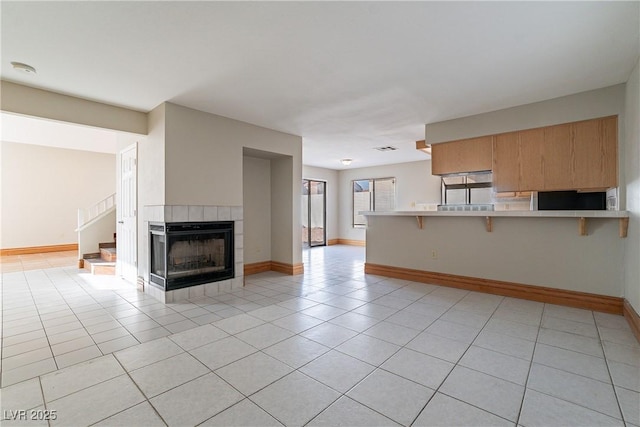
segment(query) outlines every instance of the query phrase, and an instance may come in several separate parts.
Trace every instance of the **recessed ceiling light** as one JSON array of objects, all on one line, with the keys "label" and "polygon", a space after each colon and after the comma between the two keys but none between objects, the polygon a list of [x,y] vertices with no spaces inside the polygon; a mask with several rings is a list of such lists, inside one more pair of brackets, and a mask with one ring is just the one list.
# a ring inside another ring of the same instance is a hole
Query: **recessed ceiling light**
[{"label": "recessed ceiling light", "polygon": [[351,164],[352,163],[352,159],[341,159],[340,161],[343,165],[347,166]]},{"label": "recessed ceiling light", "polygon": [[36,74],[36,69],[30,65],[18,62],[11,62],[11,64],[16,71],[27,74]]}]

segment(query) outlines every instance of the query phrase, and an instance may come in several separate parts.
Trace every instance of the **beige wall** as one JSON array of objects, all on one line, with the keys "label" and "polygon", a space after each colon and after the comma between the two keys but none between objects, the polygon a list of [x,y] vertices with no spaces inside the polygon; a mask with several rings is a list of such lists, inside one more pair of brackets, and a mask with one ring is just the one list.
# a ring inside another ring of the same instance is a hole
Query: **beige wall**
[{"label": "beige wall", "polygon": [[1,176],[2,224],[0,247],[5,248],[25,247],[77,243],[77,209],[87,207],[116,192],[115,163],[115,156],[111,154],[99,153],[6,142],[1,143]]},{"label": "beige wall", "polygon": [[253,263],[271,260],[271,160],[259,158],[244,156],[243,161],[243,205],[244,219],[243,223],[244,233],[244,263]]},{"label": "beige wall", "polygon": [[[425,125],[426,142],[433,143],[539,127],[614,115],[618,115],[619,146],[625,139],[625,84],[612,86],[511,108]],[[624,172],[624,158],[621,150],[619,150],[619,203],[620,209],[625,209],[626,203],[626,196]]]},{"label": "beige wall", "polygon": [[[499,217],[493,219],[493,233],[485,231],[484,217],[426,217],[423,230],[418,229],[415,217],[370,217],[367,232],[366,262],[429,271],[585,292],[618,297],[624,296],[623,265],[625,240],[618,237],[618,220],[588,219],[588,236],[579,236],[576,218],[517,218]],[[434,249],[437,253],[437,260],[431,259]]]},{"label": "beige wall", "polygon": [[114,106],[70,96],[25,86],[7,81],[0,81],[1,88],[0,107],[3,111],[84,125],[140,134],[147,134],[147,113]]},{"label": "beige wall", "polygon": [[[272,260],[290,264],[301,263],[300,196],[300,184],[302,177],[302,141],[300,137],[279,132],[223,117],[165,102],[150,113],[149,136],[139,144],[138,164],[141,169],[145,168],[144,184],[140,183],[139,192],[152,191],[155,197],[139,198],[139,213],[147,205],[198,205],[243,206],[243,148],[248,148],[283,157],[271,160],[271,195],[272,199],[271,250]],[[148,271],[148,247],[147,224],[139,220],[139,274],[146,278]]]},{"label": "beige wall", "polygon": [[559,124],[611,115],[620,114],[624,111],[624,104],[625,84],[621,84],[608,87],[515,107],[436,123],[427,124],[425,134],[427,143],[436,143],[479,136]]},{"label": "beige wall", "polygon": [[[435,142],[503,132],[610,115],[619,115],[620,177],[620,207],[631,210],[630,236],[626,239],[619,239],[616,220],[589,220],[589,236],[579,237],[574,219],[545,219],[499,218],[494,220],[494,232],[486,233],[481,218],[427,218],[424,230],[418,231],[412,218],[376,218],[371,221],[367,233],[367,262],[559,288],[628,298],[635,306],[639,307],[638,272],[638,235],[633,235],[634,223],[637,231],[638,189],[638,74],[637,67],[628,85],[621,85],[479,115],[433,124],[426,125],[426,134],[428,142]],[[431,250],[437,250],[438,260],[431,259]],[[625,115],[625,89],[627,110]]]},{"label": "beige wall", "polygon": [[[166,114],[165,155],[166,173],[165,180],[167,205],[207,205],[211,204],[237,206],[242,204],[242,165],[243,147],[246,147],[279,154],[295,156],[297,160],[301,159],[301,138],[238,121],[165,102]],[[301,163],[298,169],[298,176],[301,176]]]},{"label": "beige wall", "polygon": [[396,210],[413,210],[416,203],[440,203],[440,178],[432,176],[430,160],[422,161],[354,169],[339,170],[339,237],[344,239],[365,240],[365,229],[352,227],[352,181],[358,179],[396,177]]},{"label": "beige wall", "polygon": [[138,143],[137,166],[137,183],[138,187],[137,198],[138,209],[137,222],[137,229],[138,239],[137,243],[138,265],[138,276],[148,277],[149,269],[149,243],[148,226],[143,217],[144,206],[165,204],[165,103],[149,112],[149,134]]},{"label": "beige wall", "polygon": [[326,182],[326,236],[327,240],[336,239],[340,237],[339,232],[339,203],[338,199],[339,187],[339,172],[335,170],[309,166],[303,166],[303,178],[317,180]]},{"label": "beige wall", "polygon": [[289,264],[298,264],[302,262],[302,252],[300,218],[300,191],[301,175],[293,176],[294,162],[293,157],[285,156],[271,160],[271,196],[272,200],[271,207],[271,260]]},{"label": "beige wall", "polygon": [[626,85],[626,102],[625,139],[621,140],[622,148],[622,156],[624,167],[624,178],[626,182],[626,208],[629,212],[630,216],[629,232],[626,241],[626,250],[624,282],[625,286],[625,296],[638,313],[640,313],[640,189],[640,60],[636,65]]}]

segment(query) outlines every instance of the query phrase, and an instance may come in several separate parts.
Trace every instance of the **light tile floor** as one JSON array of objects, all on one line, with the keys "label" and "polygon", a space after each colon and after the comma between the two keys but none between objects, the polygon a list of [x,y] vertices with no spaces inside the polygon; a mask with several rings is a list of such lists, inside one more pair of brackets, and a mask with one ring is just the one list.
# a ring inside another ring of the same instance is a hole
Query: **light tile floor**
[{"label": "light tile floor", "polygon": [[304,251],[305,275],[287,276],[271,272],[247,277],[245,288],[230,293],[173,304],[162,304],[112,277],[91,277],[71,267],[2,272],[2,425],[24,425],[19,409],[36,418],[55,414],[55,420],[30,420],[30,424],[74,426],[209,425],[213,426],[384,425],[462,425],[581,426],[614,425],[640,426],[640,348],[623,317],[363,274],[363,247],[335,246]]}]

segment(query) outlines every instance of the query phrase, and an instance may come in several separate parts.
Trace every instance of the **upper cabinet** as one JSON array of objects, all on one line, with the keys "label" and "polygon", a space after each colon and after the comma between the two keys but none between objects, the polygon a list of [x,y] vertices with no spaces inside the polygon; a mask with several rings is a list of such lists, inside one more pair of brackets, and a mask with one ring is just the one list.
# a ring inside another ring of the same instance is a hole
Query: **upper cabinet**
[{"label": "upper cabinet", "polygon": [[435,144],[431,145],[432,155],[432,175],[442,175],[469,172],[492,171],[494,191],[500,192],[556,191],[567,190],[598,191],[618,186],[618,180],[618,127],[617,116],[607,117],[481,137]]},{"label": "upper cabinet", "polygon": [[492,169],[492,136],[474,138],[431,145],[432,157],[432,175],[444,175],[456,173],[487,171]]},{"label": "upper cabinet", "polygon": [[609,117],[602,119],[578,122],[571,125],[571,137],[574,155],[573,161],[572,180],[573,187],[577,189],[588,189],[609,188],[617,186],[618,171],[617,164],[617,117]]},{"label": "upper cabinet", "polygon": [[495,192],[509,192],[514,191],[519,192],[540,189],[544,186],[543,179],[544,165],[542,144],[544,133],[544,129],[533,129],[525,131],[504,133],[495,136],[493,146],[493,180]]},{"label": "upper cabinet", "polygon": [[617,186],[618,169],[617,164],[617,116],[610,117],[495,135],[493,147],[493,178],[495,190],[499,192],[512,191],[600,190]]}]

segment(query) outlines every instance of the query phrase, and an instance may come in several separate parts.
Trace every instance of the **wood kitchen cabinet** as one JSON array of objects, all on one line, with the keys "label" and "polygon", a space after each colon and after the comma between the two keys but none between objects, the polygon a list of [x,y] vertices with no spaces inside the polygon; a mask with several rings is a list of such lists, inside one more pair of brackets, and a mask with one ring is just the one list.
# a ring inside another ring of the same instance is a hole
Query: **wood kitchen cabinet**
[{"label": "wood kitchen cabinet", "polygon": [[543,131],[542,128],[516,132],[512,132],[496,135],[493,146],[493,179],[495,192],[525,192],[542,188],[544,167],[543,154]]},{"label": "wood kitchen cabinet", "polygon": [[432,151],[432,175],[443,175],[455,173],[487,171],[491,170],[492,166],[492,136],[487,136],[443,143],[433,144],[431,149]]},{"label": "wood kitchen cabinet", "polygon": [[501,134],[494,137],[493,150],[493,176],[494,188],[497,192],[580,190],[599,191],[617,186],[617,116],[609,117],[564,124]]},{"label": "wood kitchen cabinet", "polygon": [[492,167],[493,173],[493,187],[496,192],[514,192],[514,198],[515,192],[519,190],[519,169],[520,165],[519,144],[518,132],[507,133],[496,135],[493,144],[493,163]]},{"label": "wood kitchen cabinet", "polygon": [[572,174],[572,180],[573,188],[580,189],[603,189],[617,186],[617,117],[609,117],[602,119],[592,120],[573,123],[571,127],[574,158]]},{"label": "wood kitchen cabinet", "polygon": [[540,189],[549,191],[556,190],[563,190],[572,189],[571,171],[573,162],[572,158],[571,127],[570,123],[561,125],[551,126],[544,128],[544,140],[543,144],[544,158],[544,184]]}]

